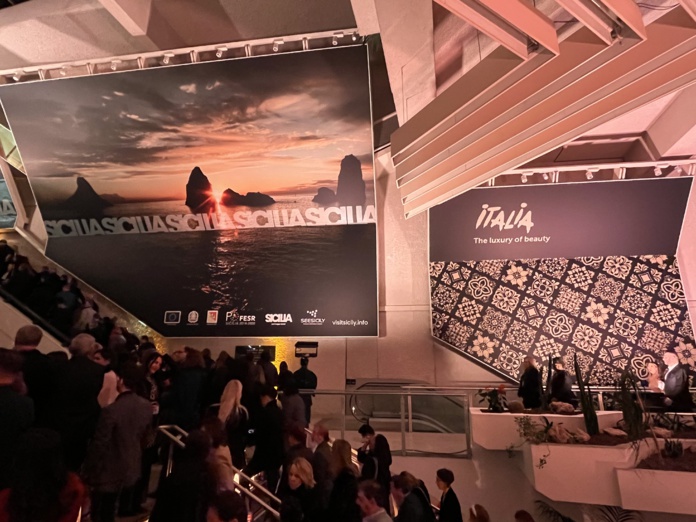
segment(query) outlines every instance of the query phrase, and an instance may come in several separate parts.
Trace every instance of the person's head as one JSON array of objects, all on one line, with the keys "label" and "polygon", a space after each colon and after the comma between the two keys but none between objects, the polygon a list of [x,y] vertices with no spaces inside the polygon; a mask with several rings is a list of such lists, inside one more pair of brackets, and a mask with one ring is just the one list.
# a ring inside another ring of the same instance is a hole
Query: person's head
[{"label": "person's head", "polygon": [[171,355],[172,360],[177,364],[182,364],[186,357],[186,352],[183,350],[175,350]]},{"label": "person's head", "polygon": [[396,503],[399,507],[401,505],[405,497],[416,487],[418,487],[418,480],[411,474],[403,470],[399,475],[393,475],[390,480],[390,492]]},{"label": "person's head", "polygon": [[490,522],[490,517],[486,509],[482,506],[478,504],[474,504],[469,510],[469,522]]},{"label": "person's head", "polygon": [[223,351],[219,353],[219,354],[216,361],[216,367],[223,367],[225,366],[227,361],[230,357],[228,353],[225,351]]},{"label": "person's head", "polygon": [[344,469],[353,469],[351,454],[352,449],[349,443],[342,439],[338,439],[333,442],[331,453],[334,475],[336,475]]},{"label": "person's head", "polygon": [[227,434],[223,422],[217,417],[207,417],[202,422],[201,429],[209,435],[211,439],[211,444],[213,448],[217,448],[227,445]]},{"label": "person's head", "polygon": [[319,444],[323,442],[328,442],[330,437],[329,436],[329,432],[327,428],[323,425],[319,423],[314,425],[312,432],[312,439],[314,443]]},{"label": "person's head", "polygon": [[679,360],[677,355],[675,351],[671,350],[667,350],[663,355],[663,360],[664,364],[668,366],[672,366],[679,363]]},{"label": "person's head", "polygon": [[309,358],[307,357],[302,357],[300,360],[300,364],[302,368],[304,368],[308,367],[309,362]]},{"label": "person's head", "polygon": [[67,499],[61,494],[67,481],[68,471],[64,462],[59,433],[46,429],[30,429],[21,437],[14,453],[14,464],[10,478],[11,491],[8,503],[9,520],[59,520],[68,513],[73,499]]},{"label": "person's head", "polygon": [[265,406],[271,402],[275,401],[277,396],[277,392],[274,387],[268,384],[262,385],[260,397],[261,397],[261,402],[262,406]]},{"label": "person's head", "polygon": [[210,349],[206,348],[201,352],[202,357],[207,360],[210,359],[211,359],[211,353]]},{"label": "person's head", "polygon": [[279,366],[279,370],[280,372],[284,372],[288,371],[288,365],[286,361],[282,361]]},{"label": "person's head", "polygon": [[451,487],[451,485],[454,481],[454,475],[452,471],[446,468],[442,468],[437,470],[436,475],[436,484],[439,490],[445,491]]},{"label": "person's head", "polygon": [[122,365],[118,372],[117,389],[120,393],[139,390],[142,386],[143,378],[144,378],[142,370],[135,363],[127,363]]},{"label": "person's head", "polygon": [[95,339],[91,334],[82,333],[77,335],[72,339],[68,348],[69,351],[73,357],[89,357],[96,350],[97,344]]},{"label": "person's head", "polygon": [[649,362],[647,365],[647,369],[648,375],[654,376],[659,374],[659,368],[657,364],[653,362]]},{"label": "person's head", "polygon": [[552,359],[552,364],[555,370],[564,370],[565,366],[562,358],[560,357],[556,357]]},{"label": "person's head", "polygon": [[203,357],[202,353],[197,350],[191,348],[186,350],[185,355],[184,361],[182,363],[182,368],[205,368],[205,361]]},{"label": "person's head", "polygon": [[535,367],[535,359],[531,356],[526,356],[523,361],[523,369],[525,370],[529,368]]},{"label": "person's head", "polygon": [[365,517],[373,515],[381,509],[381,507],[378,502],[383,495],[381,486],[376,481],[368,480],[360,483],[358,487],[358,492],[356,502]]},{"label": "person's head", "polygon": [[243,386],[239,380],[234,379],[229,381],[224,390],[221,397],[219,410],[218,411],[218,417],[221,421],[226,422],[232,413],[237,411],[241,405],[241,401]]},{"label": "person's head", "polygon": [[270,363],[271,361],[271,357],[270,352],[269,352],[265,350],[261,352],[260,356],[260,360],[265,363]]},{"label": "person's head", "polygon": [[142,335],[140,338],[140,343],[143,343],[150,342],[149,336],[145,335]]},{"label": "person's head", "polygon": [[154,350],[143,355],[143,366],[147,375],[151,376],[158,372],[161,368],[162,364],[162,358],[160,354]]},{"label": "person's head", "polygon": [[524,510],[519,510],[514,514],[515,520],[515,522],[535,522],[534,519],[530,513]]},{"label": "person's head", "polygon": [[289,397],[299,394],[299,389],[297,385],[296,381],[293,376],[293,378],[288,379],[283,389],[284,395]]},{"label": "person's head", "polygon": [[93,353],[91,357],[92,360],[102,366],[109,366],[114,360],[114,352],[107,348],[99,348],[100,345],[97,344],[97,349]]},{"label": "person's head", "polygon": [[20,350],[29,350],[36,349],[42,340],[43,333],[41,329],[34,325],[27,325],[18,329],[15,336],[15,349]]},{"label": "person's head", "polygon": [[223,491],[214,497],[210,503],[207,514],[206,522],[247,522],[248,512],[244,501],[240,494],[233,491]]},{"label": "person's head", "polygon": [[313,470],[311,464],[305,459],[300,457],[295,459],[290,466],[288,470],[288,486],[294,491],[302,485],[310,489],[314,487],[316,483],[313,474]]},{"label": "person's head", "polygon": [[364,424],[358,429],[358,433],[361,435],[363,444],[368,444],[371,448],[374,443],[375,431],[373,427],[368,424]]},{"label": "person's head", "polygon": [[22,371],[23,359],[21,355],[15,351],[4,348],[0,348],[0,383],[5,384],[9,384],[14,383]]},{"label": "person's head", "polygon": [[245,359],[248,363],[253,364],[254,362],[255,357],[253,352],[250,351],[246,353],[245,358]]}]

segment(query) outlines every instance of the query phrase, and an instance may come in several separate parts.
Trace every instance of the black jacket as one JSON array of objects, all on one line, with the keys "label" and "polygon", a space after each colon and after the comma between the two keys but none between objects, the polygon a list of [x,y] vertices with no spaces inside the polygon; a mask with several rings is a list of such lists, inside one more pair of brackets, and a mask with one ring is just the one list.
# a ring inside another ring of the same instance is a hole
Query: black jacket
[{"label": "black jacket", "polygon": [[356,476],[348,469],[343,469],[335,479],[333,489],[330,496],[329,505],[327,512],[331,518],[331,522],[360,522],[362,518],[359,508],[356,503],[358,487],[358,481]]},{"label": "black jacket", "polygon": [[521,375],[518,392],[518,396],[522,398],[525,408],[538,408],[541,404],[541,381],[540,374],[537,368],[531,366]]},{"label": "black jacket", "polygon": [[259,412],[255,428],[255,449],[254,454],[248,468],[250,473],[253,474],[267,470],[278,470],[283,463],[283,433],[282,429],[283,423],[282,414],[275,400],[273,400],[263,407]]},{"label": "black jacket", "polygon": [[572,377],[564,370],[555,370],[551,382],[551,399],[565,403],[576,404],[576,397],[572,390]]},{"label": "black jacket", "polygon": [[36,427],[52,427],[54,423],[52,414],[54,406],[55,396],[56,391],[54,381],[54,362],[46,355],[36,350],[23,351],[19,352],[23,358],[23,364],[22,368],[24,380],[27,386],[27,395],[33,399],[34,403],[36,422]]},{"label": "black jacket", "polygon": [[399,509],[398,515],[394,520],[397,522],[434,522],[435,518],[428,499],[422,489],[416,487],[405,497]]},{"label": "black jacket", "polygon": [[677,365],[672,371],[668,371],[664,377],[664,393],[673,403],[667,407],[672,411],[681,412],[692,412],[694,408],[693,401],[689,389],[688,374],[681,365]]},{"label": "black jacket", "polygon": [[442,496],[438,521],[441,522],[463,522],[463,518],[460,504],[456,495],[450,487]]},{"label": "black jacket", "polygon": [[34,406],[31,398],[22,395],[13,390],[11,386],[0,386],[0,489],[8,487],[11,475],[12,463],[15,448],[24,432],[29,429],[34,420]]}]

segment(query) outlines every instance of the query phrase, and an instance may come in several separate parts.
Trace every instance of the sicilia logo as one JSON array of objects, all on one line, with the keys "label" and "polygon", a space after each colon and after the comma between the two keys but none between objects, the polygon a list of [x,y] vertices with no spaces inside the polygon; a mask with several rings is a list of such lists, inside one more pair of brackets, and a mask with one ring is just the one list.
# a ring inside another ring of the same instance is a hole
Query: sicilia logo
[{"label": "sicilia logo", "polygon": [[482,210],[476,222],[476,229],[483,228],[493,228],[498,227],[500,231],[524,227],[526,228],[526,232],[529,233],[534,224],[532,220],[532,211],[527,209],[527,204],[523,202],[518,210],[513,210],[507,211],[498,206],[490,206],[487,204],[482,204]]}]

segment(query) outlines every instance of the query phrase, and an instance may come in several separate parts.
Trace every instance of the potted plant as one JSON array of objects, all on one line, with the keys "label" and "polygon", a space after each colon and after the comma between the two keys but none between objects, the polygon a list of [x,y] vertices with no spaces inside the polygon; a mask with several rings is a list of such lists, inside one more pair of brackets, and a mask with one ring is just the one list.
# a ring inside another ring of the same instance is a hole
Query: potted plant
[{"label": "potted plant", "polygon": [[493,388],[487,387],[485,390],[479,389],[476,395],[480,398],[479,403],[487,402],[487,407],[486,411],[493,413],[500,413],[504,412],[507,405],[506,393],[504,384],[500,384],[497,388]]}]

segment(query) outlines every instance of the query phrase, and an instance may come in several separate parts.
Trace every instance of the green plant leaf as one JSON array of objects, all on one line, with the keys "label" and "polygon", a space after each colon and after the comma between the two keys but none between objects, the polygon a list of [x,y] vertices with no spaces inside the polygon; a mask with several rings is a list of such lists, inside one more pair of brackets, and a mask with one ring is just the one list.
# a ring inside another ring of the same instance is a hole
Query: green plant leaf
[{"label": "green plant leaf", "polygon": [[541,500],[537,500],[535,503],[538,515],[548,522],[576,522],[570,518],[565,516],[558,511],[547,503]]},{"label": "green plant leaf", "polygon": [[644,520],[643,515],[639,512],[631,510],[626,510],[620,507],[614,506],[597,506],[592,508],[591,520],[598,522],[643,522]]}]

